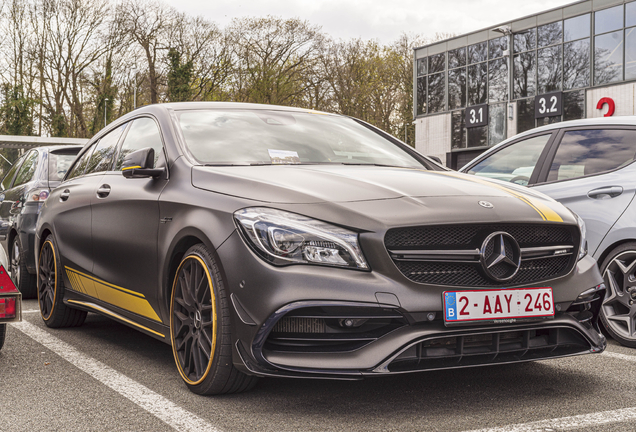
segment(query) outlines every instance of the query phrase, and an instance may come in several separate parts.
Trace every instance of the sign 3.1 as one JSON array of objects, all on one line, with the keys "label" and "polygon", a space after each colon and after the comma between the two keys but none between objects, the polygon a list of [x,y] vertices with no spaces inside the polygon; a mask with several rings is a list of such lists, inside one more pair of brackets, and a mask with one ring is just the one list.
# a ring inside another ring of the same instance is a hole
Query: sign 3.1
[{"label": "sign 3.1", "polygon": [[554,116],[558,116],[562,114],[562,92],[556,92],[540,95],[535,98],[535,119]]},{"label": "sign 3.1", "polygon": [[488,124],[488,104],[482,104],[466,108],[465,113],[465,124],[467,128],[477,127],[480,126],[484,126]]}]

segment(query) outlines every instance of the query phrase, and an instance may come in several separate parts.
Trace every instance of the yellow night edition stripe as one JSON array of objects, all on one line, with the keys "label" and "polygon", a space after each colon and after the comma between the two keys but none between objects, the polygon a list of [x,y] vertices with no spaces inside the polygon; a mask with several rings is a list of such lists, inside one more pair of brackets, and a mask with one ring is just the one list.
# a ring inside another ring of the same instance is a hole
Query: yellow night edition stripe
[{"label": "yellow night edition stripe", "polygon": [[165,339],[165,335],[149,328],[134,322],[118,314],[117,314],[95,304],[81,301],[71,299],[67,302],[77,304],[94,309],[125,322],[149,332],[159,336]]},{"label": "yellow night edition stripe", "polygon": [[130,167],[122,168],[122,171],[124,171],[128,170],[141,168],[141,166],[132,166]]},{"label": "yellow night edition stripe", "polygon": [[108,283],[70,268],[65,267],[72,289],[123,309],[153,320],[161,323],[161,320],[150,304],[142,294],[114,285]]},{"label": "yellow night edition stripe", "polygon": [[544,220],[555,222],[563,222],[562,217],[555,211],[547,205],[541,200],[505,187],[496,183],[481,179],[472,175],[464,175],[448,172],[436,172],[436,174],[445,175],[466,180],[485,185],[497,188],[519,199],[524,202],[536,211],[542,218]]}]

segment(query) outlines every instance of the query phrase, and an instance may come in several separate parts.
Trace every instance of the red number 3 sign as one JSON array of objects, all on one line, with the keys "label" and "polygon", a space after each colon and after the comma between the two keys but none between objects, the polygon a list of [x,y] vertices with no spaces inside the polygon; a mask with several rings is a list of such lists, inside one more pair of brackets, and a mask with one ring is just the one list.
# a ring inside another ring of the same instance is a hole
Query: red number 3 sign
[{"label": "red number 3 sign", "polygon": [[612,98],[606,97],[604,97],[599,100],[597,104],[596,109],[602,109],[604,104],[608,104],[608,111],[604,116],[604,117],[608,117],[613,115],[615,111],[615,103]]}]

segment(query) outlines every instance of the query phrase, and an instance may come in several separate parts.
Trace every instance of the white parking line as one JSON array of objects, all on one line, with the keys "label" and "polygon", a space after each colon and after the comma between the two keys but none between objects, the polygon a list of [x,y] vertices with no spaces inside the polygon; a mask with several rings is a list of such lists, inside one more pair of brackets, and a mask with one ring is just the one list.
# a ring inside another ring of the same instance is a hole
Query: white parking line
[{"label": "white parking line", "polygon": [[627,355],[614,352],[610,352],[606,350],[601,355],[605,356],[622,360],[636,362],[636,356],[632,355]]},{"label": "white parking line", "polygon": [[200,431],[217,432],[222,432],[203,419],[181,408],[164,397],[100,362],[78,351],[73,347],[27,321],[11,323],[11,325],[55,353],[78,368],[155,416],[178,431],[196,432]]},{"label": "white parking line", "polygon": [[545,420],[522,424],[476,430],[469,432],[540,432],[565,431],[615,423],[629,422],[636,420],[636,407],[602,412]]},{"label": "white parking line", "polygon": [[40,312],[39,309],[34,309],[32,310],[22,310],[22,314],[29,313],[38,313]]}]

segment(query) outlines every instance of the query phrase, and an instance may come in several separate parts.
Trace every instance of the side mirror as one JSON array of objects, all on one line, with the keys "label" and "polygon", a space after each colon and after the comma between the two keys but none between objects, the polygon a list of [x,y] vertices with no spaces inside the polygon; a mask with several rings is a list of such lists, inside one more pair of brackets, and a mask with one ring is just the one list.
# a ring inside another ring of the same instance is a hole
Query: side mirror
[{"label": "side mirror", "polygon": [[125,178],[144,178],[151,177],[156,178],[162,175],[164,172],[164,168],[153,168],[155,156],[154,149],[147,147],[133,152],[126,155],[124,158],[122,166],[122,173]]},{"label": "side mirror", "polygon": [[428,158],[433,160],[438,163],[438,164],[443,165],[443,164],[440,158],[436,156],[431,155],[427,155]]}]

